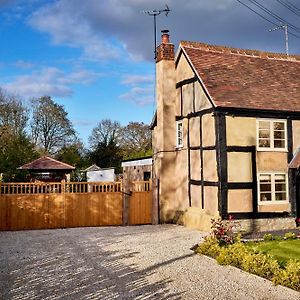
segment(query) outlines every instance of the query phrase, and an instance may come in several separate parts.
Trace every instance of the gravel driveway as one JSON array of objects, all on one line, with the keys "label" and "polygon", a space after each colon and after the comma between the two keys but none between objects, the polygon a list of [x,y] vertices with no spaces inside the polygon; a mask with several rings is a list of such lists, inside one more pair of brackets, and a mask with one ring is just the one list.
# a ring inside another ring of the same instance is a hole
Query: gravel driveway
[{"label": "gravel driveway", "polygon": [[27,299],[103,299],[107,300],[114,299],[239,299],[300,299],[300,294],[289,289],[279,286],[274,286],[271,282],[253,275],[248,274],[232,267],[225,267],[217,265],[214,261],[206,257],[195,255],[189,248],[201,240],[201,233],[193,230],[174,225],[160,225],[158,226],[112,227],[10,232],[0,232],[0,298],[5,300],[14,299],[22,300]]}]

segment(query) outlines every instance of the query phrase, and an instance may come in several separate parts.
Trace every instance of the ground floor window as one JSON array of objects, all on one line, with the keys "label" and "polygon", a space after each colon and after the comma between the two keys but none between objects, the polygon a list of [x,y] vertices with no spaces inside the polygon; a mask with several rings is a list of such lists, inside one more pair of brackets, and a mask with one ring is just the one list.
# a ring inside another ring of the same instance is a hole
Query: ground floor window
[{"label": "ground floor window", "polygon": [[287,186],[288,188],[287,181],[287,174],[283,173],[259,173],[258,176],[258,184],[259,196],[259,200],[261,203],[265,203],[281,201],[287,201],[288,199]]}]

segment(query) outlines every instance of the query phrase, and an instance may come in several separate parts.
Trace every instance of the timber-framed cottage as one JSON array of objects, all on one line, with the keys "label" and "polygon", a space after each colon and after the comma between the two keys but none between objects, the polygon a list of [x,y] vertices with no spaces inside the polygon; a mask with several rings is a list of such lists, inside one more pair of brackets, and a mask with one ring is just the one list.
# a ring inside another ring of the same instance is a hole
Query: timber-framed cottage
[{"label": "timber-framed cottage", "polygon": [[157,47],[156,77],[157,110],[151,126],[153,134],[153,177],[159,201],[159,213],[162,221],[180,221],[188,225],[205,229],[209,228],[211,217],[219,216],[226,220],[230,214],[236,219],[240,219],[245,229],[274,229],[295,227],[295,217],[300,217],[300,178],[298,170],[300,158],[296,151],[300,145],[300,56],[290,56],[253,50],[247,50],[216,46],[193,42],[181,42],[175,57],[174,45],[170,43],[168,31],[163,31],[161,45]]}]

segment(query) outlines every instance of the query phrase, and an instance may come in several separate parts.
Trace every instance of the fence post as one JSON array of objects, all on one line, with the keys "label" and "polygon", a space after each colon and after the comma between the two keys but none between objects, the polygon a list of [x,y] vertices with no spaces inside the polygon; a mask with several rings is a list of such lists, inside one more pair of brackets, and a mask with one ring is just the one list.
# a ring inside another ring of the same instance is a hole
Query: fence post
[{"label": "fence post", "polygon": [[65,210],[66,202],[66,182],[64,178],[61,182],[61,191],[63,206],[63,210],[61,216],[62,214],[62,220],[63,228],[67,227],[66,226],[66,208]]},{"label": "fence post", "polygon": [[124,180],[126,179],[123,177],[122,184],[121,193],[122,191],[123,213],[123,225],[126,226],[129,224],[129,204],[130,198],[129,200],[130,194],[130,184],[128,180]]}]

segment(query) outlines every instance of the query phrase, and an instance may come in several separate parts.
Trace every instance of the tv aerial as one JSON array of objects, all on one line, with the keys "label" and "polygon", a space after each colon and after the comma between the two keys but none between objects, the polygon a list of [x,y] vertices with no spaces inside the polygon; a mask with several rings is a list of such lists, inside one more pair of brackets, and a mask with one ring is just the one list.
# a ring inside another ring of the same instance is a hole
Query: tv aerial
[{"label": "tv aerial", "polygon": [[289,48],[288,33],[289,33],[288,30],[288,24],[280,24],[280,25],[274,28],[269,29],[268,32],[270,32],[280,30],[284,30],[285,36],[285,44],[286,54],[288,57],[289,53]]},{"label": "tv aerial", "polygon": [[153,10],[143,11],[143,13],[153,17],[154,19],[154,52],[155,56],[154,58],[155,60],[157,56],[156,52],[157,44],[157,38],[156,21],[156,17],[162,13],[165,13],[165,16],[168,16],[169,12],[171,11],[166,3],[165,8],[166,9],[157,10]]}]

